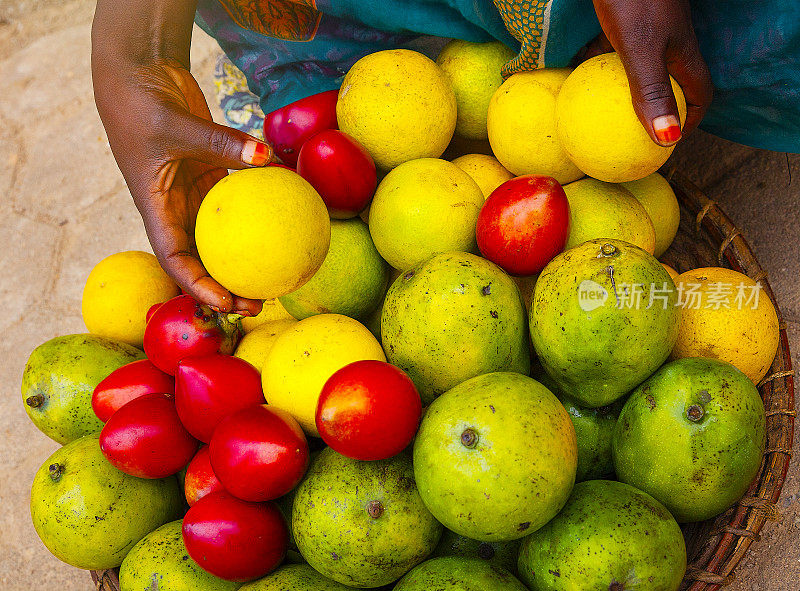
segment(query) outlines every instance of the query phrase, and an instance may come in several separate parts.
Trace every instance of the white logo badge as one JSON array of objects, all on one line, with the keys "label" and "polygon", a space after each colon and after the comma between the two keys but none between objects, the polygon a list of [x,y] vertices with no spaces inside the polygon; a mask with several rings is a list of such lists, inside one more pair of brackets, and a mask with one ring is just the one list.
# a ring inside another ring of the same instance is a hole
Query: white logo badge
[{"label": "white logo badge", "polygon": [[608,292],[602,285],[592,280],[583,280],[578,287],[578,293],[579,305],[582,310],[589,312],[603,306],[608,298]]}]

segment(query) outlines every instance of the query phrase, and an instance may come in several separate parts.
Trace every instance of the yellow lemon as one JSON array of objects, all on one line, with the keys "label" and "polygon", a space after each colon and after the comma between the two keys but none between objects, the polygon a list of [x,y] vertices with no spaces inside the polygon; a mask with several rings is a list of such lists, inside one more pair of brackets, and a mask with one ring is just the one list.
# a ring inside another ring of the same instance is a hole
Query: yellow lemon
[{"label": "yellow lemon", "polygon": [[246,334],[239,343],[233,355],[248,362],[261,372],[266,357],[278,336],[297,323],[297,320],[292,318],[268,321],[258,326]]},{"label": "yellow lemon", "polygon": [[237,171],[220,180],[207,194],[198,211],[195,234],[198,252],[210,275],[233,293],[246,298],[269,299],[294,291],[310,279],[323,263],[330,243],[330,221],[325,204],[310,184],[293,171],[278,167],[265,167]]},{"label": "yellow lemon", "polygon": [[[592,58],[577,66],[561,87],[556,106],[556,122],[558,136],[569,158],[587,175],[604,181],[619,183],[641,179],[653,173],[665,163],[675,147],[661,147],[651,140],[634,111],[627,76],[617,53],[607,53]],[[678,107],[681,123],[685,121],[686,105],[683,93],[678,84],[671,80]]]},{"label": "yellow lemon", "polygon": [[363,57],[354,64],[343,80],[336,108],[339,128],[360,142],[372,156],[379,168],[389,170],[404,162],[417,158],[441,156],[453,136],[456,123],[457,111],[455,94],[444,72],[431,60],[420,53],[403,49],[380,51]]},{"label": "yellow lemon", "polygon": [[245,334],[266,323],[274,320],[295,319],[285,309],[277,298],[272,298],[263,301],[262,310],[258,315],[251,317],[241,317],[241,324]]},{"label": "yellow lemon", "polygon": [[742,371],[756,384],[765,376],[774,359],[779,343],[779,330],[777,313],[770,299],[757,283],[745,275],[727,268],[709,267],[688,271],[679,275],[675,281],[682,307],[679,335],[671,355],[672,359],[691,357],[713,358],[729,362]]},{"label": "yellow lemon", "polygon": [[407,269],[437,253],[451,251],[473,252],[476,248],[475,229],[479,212],[485,200],[479,187],[469,175],[453,163],[438,159],[426,158],[404,163],[390,172],[379,184],[371,205],[369,217],[369,229],[378,252],[395,269]]},{"label": "yellow lemon", "polygon": [[549,175],[564,185],[580,178],[584,175],[568,157],[556,134],[556,101],[561,84],[569,74],[569,69],[544,69],[515,74],[508,78],[492,97],[488,112],[488,137],[494,154],[504,167],[517,176],[532,174]]},{"label": "yellow lemon", "polygon": [[672,267],[664,263],[662,263],[662,265],[667,271],[671,278],[675,281],[679,275],[679,273]]},{"label": "yellow lemon", "polygon": [[456,97],[457,107],[457,118],[455,134],[468,139],[484,140],[488,138],[487,125],[487,114],[490,101],[494,93],[502,84],[501,68],[506,63],[516,57],[516,53],[501,42],[475,43],[459,40],[453,40],[442,49],[436,61],[450,81]]},{"label": "yellow lemon", "polygon": [[568,68],[543,68],[532,71],[535,75],[532,79],[548,88],[554,96],[557,96],[564,82],[572,71],[572,68]]},{"label": "yellow lemon", "polygon": [[658,173],[654,173],[640,180],[627,182],[622,184],[644,207],[654,225],[656,240],[654,256],[659,257],[668,249],[677,234],[680,217],[680,208],[674,192],[668,181]]},{"label": "yellow lemon", "polygon": [[386,360],[380,344],[366,327],[354,319],[339,314],[320,314],[302,320],[278,336],[262,367],[262,386],[268,403],[291,414],[309,435],[318,436],[315,421],[316,406],[323,387],[332,374],[346,365],[359,360]]},{"label": "yellow lemon", "polygon": [[488,198],[491,193],[499,186],[514,176],[513,174],[503,167],[497,159],[491,156],[483,154],[467,154],[452,160],[452,163],[459,167],[471,177],[477,184],[483,194],[484,198]]},{"label": "yellow lemon", "polygon": [[108,256],[97,264],[91,271],[84,287],[82,298],[82,316],[87,329],[94,334],[141,347],[144,333],[146,314],[150,307],[176,296],[181,292],[178,287],[162,268],[153,254],[139,251],[125,251]]},{"label": "yellow lemon", "polygon": [[655,246],[655,233],[653,224],[644,207],[630,192],[620,185],[602,182],[592,178],[587,178],[568,184],[564,188],[570,207],[570,231],[566,248],[572,248],[588,240],[606,238],[622,240],[639,247],[652,254]]}]

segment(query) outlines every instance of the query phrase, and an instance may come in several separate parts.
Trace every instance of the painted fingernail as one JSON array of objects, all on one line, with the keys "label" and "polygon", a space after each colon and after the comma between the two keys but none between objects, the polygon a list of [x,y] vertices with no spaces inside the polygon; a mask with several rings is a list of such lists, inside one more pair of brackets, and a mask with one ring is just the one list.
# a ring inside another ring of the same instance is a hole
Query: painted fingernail
[{"label": "painted fingernail", "polygon": [[208,306],[215,312],[220,313],[221,311],[219,307],[212,305]]},{"label": "painted fingernail", "polygon": [[681,129],[678,119],[673,115],[663,115],[655,118],[652,122],[655,134],[659,141],[663,145],[671,145],[677,142],[681,137]]},{"label": "painted fingernail", "polygon": [[242,150],[241,160],[247,164],[254,166],[263,166],[269,163],[272,158],[272,149],[266,144],[251,140],[246,142]]}]

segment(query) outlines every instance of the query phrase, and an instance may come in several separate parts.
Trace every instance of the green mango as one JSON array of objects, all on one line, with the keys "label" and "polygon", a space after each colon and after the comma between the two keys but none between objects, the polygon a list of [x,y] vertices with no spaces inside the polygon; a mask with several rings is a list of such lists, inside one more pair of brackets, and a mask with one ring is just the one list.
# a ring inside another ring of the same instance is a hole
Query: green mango
[{"label": "green mango", "polygon": [[619,414],[624,404],[625,399],[620,399],[607,406],[595,408],[584,407],[572,398],[561,392],[557,384],[539,366],[532,372],[532,377],[547,387],[558,397],[570,416],[576,433],[578,456],[576,482],[607,477],[613,475],[614,469],[611,449],[613,433]]},{"label": "green mango", "polygon": [[665,505],[679,522],[703,521],[722,513],[742,497],[757,474],[762,461],[765,443],[765,413],[763,403],[755,386],[745,374],[729,363],[713,359],[687,358],[667,363],[633,392],[623,408],[613,435],[612,449],[615,468],[619,479],[648,493]]},{"label": "green mango", "polygon": [[612,439],[618,416],[624,404],[624,400],[618,400],[607,406],[596,408],[585,408],[566,395],[560,394],[558,396],[571,418],[576,434],[578,453],[578,464],[576,476],[576,482],[603,478],[613,475],[614,469],[612,454]]},{"label": "green mango", "polygon": [[477,376],[451,389],[434,401],[425,413],[413,447],[414,472],[422,499],[433,514],[445,527],[461,535],[480,541],[510,541],[530,534],[555,516],[566,501],[574,483],[577,463],[577,449],[574,428],[565,409],[551,391],[529,377],[507,371]]},{"label": "green mango", "polygon": [[39,346],[31,353],[23,373],[21,390],[26,412],[36,426],[46,435],[60,444],[64,444],[83,436],[99,432],[104,425],[95,415],[91,406],[91,398],[95,387],[115,369],[145,357],[143,352],[125,343],[89,334],[75,334],[53,338]]},{"label": "green mango", "polygon": [[394,591],[527,591],[524,585],[507,570],[479,559],[459,557],[439,557],[427,561],[416,567],[395,585]]},{"label": "green mango", "polygon": [[[305,560],[299,552],[294,538],[292,518],[292,511],[296,488],[285,495],[279,498],[275,501],[286,520],[289,535],[287,555],[285,561],[294,564],[306,564]],[[312,454],[312,462],[314,457],[319,454]]]},{"label": "green mango", "polygon": [[[379,342],[382,342],[381,329],[381,324],[382,314],[388,290],[384,293],[379,304],[374,311],[369,314],[363,321],[363,323],[372,333]],[[387,288],[404,272],[390,267],[389,279]]]},{"label": "green mango", "polygon": [[30,510],[34,528],[44,544],[57,558],[75,567],[90,570],[108,569],[120,566],[128,552],[145,536],[162,525],[179,517],[182,510],[182,494],[174,476],[163,479],[142,479],[125,474],[111,465],[102,454],[97,435],[91,435],[74,440],[52,454],[36,473],[32,486]]},{"label": "green mango", "polygon": [[324,576],[306,564],[289,564],[281,567],[263,578],[248,583],[241,587],[241,591],[348,591],[356,588],[344,585]]},{"label": "green mango", "polygon": [[381,334],[381,320],[385,299],[384,297],[380,302],[375,310],[366,317],[363,321],[364,325],[366,326],[379,342],[382,341]]},{"label": "green mango", "polygon": [[668,357],[678,337],[680,316],[675,285],[662,264],[645,250],[619,240],[601,239],[586,242],[555,257],[544,269],[537,280],[530,312],[530,331],[535,350],[545,370],[564,392],[586,407],[606,406],[625,395],[655,371]]},{"label": "green mango", "polygon": [[182,537],[182,520],[176,520],[162,526],[142,538],[126,556],[119,570],[120,591],[235,591],[241,587],[242,583],[223,580],[206,572],[188,555]]},{"label": "green mango", "polygon": [[386,460],[366,462],[350,459],[327,447],[313,462],[306,476],[297,489],[292,512],[293,531],[298,548],[310,565],[324,575],[340,583],[360,588],[371,588],[391,583],[432,553],[441,536],[442,528],[422,502],[415,483],[410,454],[405,452]]},{"label": "green mango", "polygon": [[359,218],[331,220],[331,236],[329,250],[321,267],[306,283],[291,293],[278,298],[288,313],[299,320],[318,314],[333,313],[345,315],[360,320],[366,317],[377,308],[385,295],[389,279],[389,265],[381,257],[372,240],[368,226]]},{"label": "green mango", "polygon": [[530,368],[530,353],[524,305],[519,290],[513,280],[493,263],[469,253],[450,252],[433,256],[399,276],[391,286],[385,300],[381,322],[382,342],[389,362],[406,371],[417,387],[424,404],[428,404],[437,396],[471,377],[497,371],[511,371],[527,374]]},{"label": "green mango", "polygon": [[623,483],[604,480],[594,480],[576,484],[568,501],[557,517],[523,540],[519,555],[518,574],[532,591],[678,591],[686,569],[686,549],[680,527],[664,506],[647,494]]},{"label": "green mango", "polygon": [[506,542],[483,542],[462,536],[445,528],[438,545],[433,554],[436,557],[453,556],[467,558],[478,558],[491,564],[505,569],[512,573],[516,572],[518,551],[522,540],[514,540]]}]

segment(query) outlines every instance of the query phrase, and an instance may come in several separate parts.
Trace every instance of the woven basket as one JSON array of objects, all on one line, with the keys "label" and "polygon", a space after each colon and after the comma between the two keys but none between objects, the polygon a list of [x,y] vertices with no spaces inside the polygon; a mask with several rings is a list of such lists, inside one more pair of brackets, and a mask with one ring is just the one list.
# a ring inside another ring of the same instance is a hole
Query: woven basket
[{"label": "woven basket", "polygon": [[[765,292],[775,304],[780,324],[780,345],[775,359],[767,375],[758,386],[767,414],[767,440],[763,461],[757,477],[739,503],[713,520],[685,525],[683,529],[687,545],[688,567],[681,589],[692,591],[713,591],[733,581],[733,571],[753,542],[758,541],[760,532],[766,520],[777,518],[776,502],[780,495],[791,457],[795,413],[793,374],[786,328],[767,277],[741,233],[715,203],[707,198],[698,188],[674,170],[666,170],[665,175],[672,183],[681,206],[680,228],[674,243],[662,258],[679,272],[706,266],[726,266],[761,282]],[[98,591],[120,591],[117,570],[91,571],[92,578]]]},{"label": "woven basket", "polygon": [[777,517],[776,503],[780,495],[791,458],[795,411],[793,372],[785,323],[764,271],[741,233],[719,207],[683,176],[673,170],[667,170],[665,176],[671,181],[681,206],[681,221],[677,239],[662,258],[679,272],[705,266],[725,266],[740,272],[760,282],[777,310],[780,329],[780,342],[776,357],[766,376],[758,385],[767,415],[767,438],[765,452],[758,475],[739,503],[715,519],[684,526],[689,564],[682,588],[691,591],[713,591],[733,581],[733,570],[759,535],[766,521]]}]

